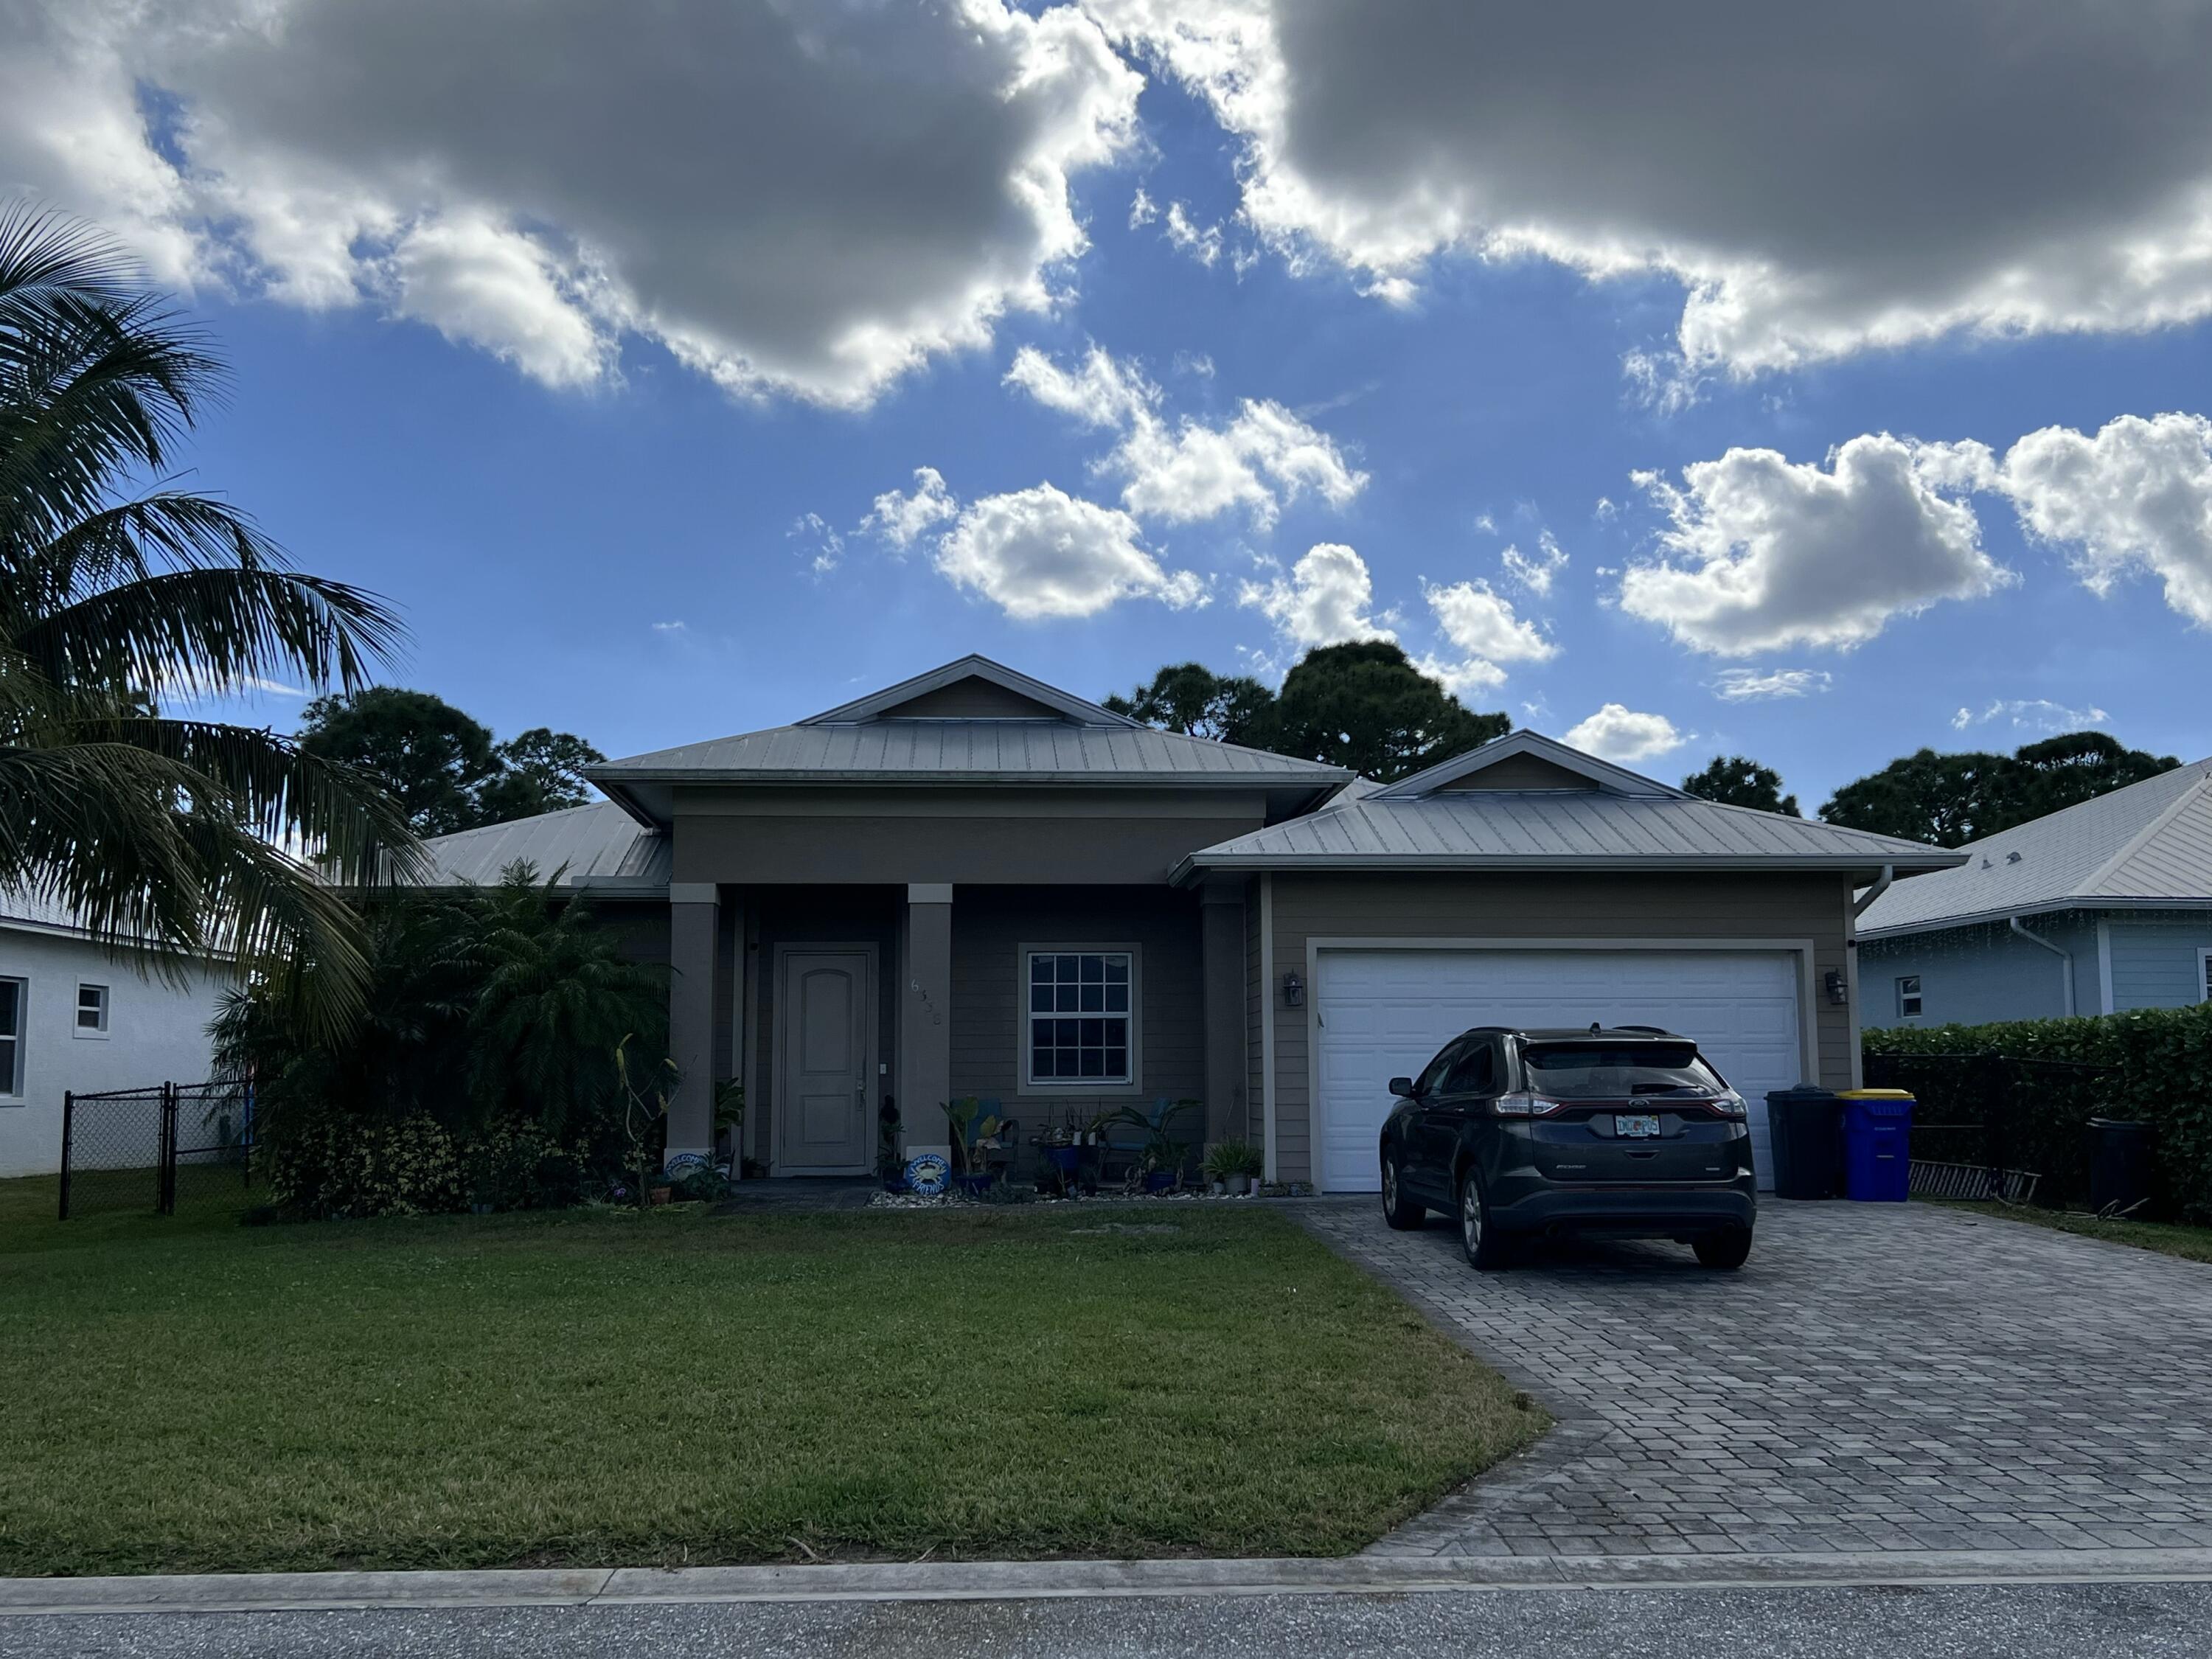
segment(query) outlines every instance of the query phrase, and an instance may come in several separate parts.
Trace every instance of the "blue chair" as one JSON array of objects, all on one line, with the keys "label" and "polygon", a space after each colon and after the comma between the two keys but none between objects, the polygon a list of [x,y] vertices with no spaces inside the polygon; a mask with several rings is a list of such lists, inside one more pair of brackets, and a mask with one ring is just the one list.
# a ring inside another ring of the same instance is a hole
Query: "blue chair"
[{"label": "blue chair", "polygon": [[1128,1106],[1101,1115],[1096,1124],[1103,1136],[1102,1176],[1126,1178],[1139,1169],[1146,1152],[1156,1138],[1167,1138],[1170,1122],[1182,1112],[1200,1103],[1194,1101],[1158,1096],[1149,1110]]}]

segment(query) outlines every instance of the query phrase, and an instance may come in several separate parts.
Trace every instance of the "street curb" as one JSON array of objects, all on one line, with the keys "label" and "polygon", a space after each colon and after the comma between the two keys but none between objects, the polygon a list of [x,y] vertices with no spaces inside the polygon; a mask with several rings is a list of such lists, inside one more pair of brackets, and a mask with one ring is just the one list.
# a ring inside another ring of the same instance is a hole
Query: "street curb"
[{"label": "street curb", "polygon": [[786,1602],[1417,1594],[1420,1593],[2075,1583],[2099,1582],[2212,1582],[2212,1548],[2071,1551],[1847,1553],[1792,1554],[1389,1558],[815,1565],[687,1568],[317,1573],[0,1579],[0,1618],[64,1615]]}]

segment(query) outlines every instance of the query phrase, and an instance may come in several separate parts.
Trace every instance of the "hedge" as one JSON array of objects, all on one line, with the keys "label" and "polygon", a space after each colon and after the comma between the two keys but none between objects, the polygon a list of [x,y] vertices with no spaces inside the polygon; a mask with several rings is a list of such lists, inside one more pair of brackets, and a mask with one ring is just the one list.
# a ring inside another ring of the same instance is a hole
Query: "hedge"
[{"label": "hedge", "polygon": [[[2194,1223],[2212,1223],[2212,1004],[2179,1009],[2134,1011],[2113,1015],[1923,1028],[1897,1027],[1864,1031],[1862,1048],[1868,1055],[1995,1054],[2021,1059],[2084,1062],[2116,1067],[2114,1073],[2093,1085],[2094,1110],[2150,1123],[2157,1131],[2155,1154],[2161,1206]],[[2079,1151],[2086,1091],[2079,1086],[2050,1091],[2051,1122],[2023,1121],[2018,1143],[2029,1157],[2039,1144],[2047,1161],[2063,1159],[2062,1146]],[[2049,1197],[2080,1196],[2069,1177]]]}]

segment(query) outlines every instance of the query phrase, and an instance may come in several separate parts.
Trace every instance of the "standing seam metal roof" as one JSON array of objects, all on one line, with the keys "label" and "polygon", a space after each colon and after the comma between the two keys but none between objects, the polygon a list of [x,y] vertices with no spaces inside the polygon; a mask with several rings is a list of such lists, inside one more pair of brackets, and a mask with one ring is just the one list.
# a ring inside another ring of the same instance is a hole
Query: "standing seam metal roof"
[{"label": "standing seam metal roof", "polygon": [[668,837],[642,827],[614,802],[599,802],[426,840],[428,865],[418,880],[429,886],[489,885],[497,882],[507,867],[519,860],[532,864],[541,882],[562,870],[562,887],[653,890],[666,887],[672,861]]}]

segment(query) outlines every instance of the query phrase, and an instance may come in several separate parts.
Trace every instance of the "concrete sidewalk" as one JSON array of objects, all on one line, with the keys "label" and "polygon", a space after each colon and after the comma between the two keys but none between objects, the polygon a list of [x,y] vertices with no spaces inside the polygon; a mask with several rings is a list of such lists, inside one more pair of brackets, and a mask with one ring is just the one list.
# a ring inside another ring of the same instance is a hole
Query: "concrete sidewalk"
[{"label": "concrete sidewalk", "polygon": [[1960,1552],[1480,1558],[1359,1557],[1320,1559],[876,1564],[652,1569],[598,1569],[161,1576],[0,1580],[0,1618],[50,1615],[842,1601],[1018,1601],[1207,1596],[1395,1595],[1485,1591],[1833,1586],[1913,1586],[2114,1583],[2212,1583],[2212,1549],[2077,1550]]}]

